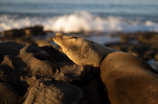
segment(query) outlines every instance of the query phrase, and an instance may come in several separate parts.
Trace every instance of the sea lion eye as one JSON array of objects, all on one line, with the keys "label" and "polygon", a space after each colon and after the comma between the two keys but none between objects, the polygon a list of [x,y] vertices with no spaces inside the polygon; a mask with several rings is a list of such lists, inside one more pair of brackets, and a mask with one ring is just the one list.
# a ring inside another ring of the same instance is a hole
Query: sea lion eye
[{"label": "sea lion eye", "polygon": [[70,39],[74,38],[78,38],[76,36],[72,36],[71,38],[70,36]]}]

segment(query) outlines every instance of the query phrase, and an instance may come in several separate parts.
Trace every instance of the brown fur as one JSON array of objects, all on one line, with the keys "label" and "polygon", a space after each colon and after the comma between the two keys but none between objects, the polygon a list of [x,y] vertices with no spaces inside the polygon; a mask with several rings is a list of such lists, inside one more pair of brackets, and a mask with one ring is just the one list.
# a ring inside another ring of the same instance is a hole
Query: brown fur
[{"label": "brown fur", "polygon": [[103,82],[107,89],[108,94],[111,104],[157,104],[158,102],[158,98],[157,100],[158,94],[158,78],[157,74],[154,73],[149,70],[152,70],[150,66],[147,65],[147,64],[133,56],[127,53],[119,52],[113,52],[106,57],[102,63],[100,69],[101,67],[101,78]]},{"label": "brown fur", "polygon": [[135,57],[130,54],[117,51],[94,42],[89,42],[89,41],[82,38],[77,37],[74,39],[70,36],[59,33],[57,33],[54,38],[53,38],[56,43],[60,45],[66,55],[73,61],[77,64],[83,65],[100,66],[101,71],[101,75],[100,76],[104,86],[105,91],[108,95],[111,104],[158,104],[158,75],[154,73],[155,71],[147,64],[139,59]]},{"label": "brown fur", "polygon": [[[81,38],[77,36],[71,36],[60,33],[56,33],[55,37],[53,39],[55,42],[56,43],[61,46],[62,49],[65,54],[74,62],[79,65],[88,65],[96,67],[99,67],[100,64],[104,58],[106,54],[116,51],[116,50],[106,47],[103,46],[97,43]],[[94,50],[98,50],[99,51],[94,51]]]}]

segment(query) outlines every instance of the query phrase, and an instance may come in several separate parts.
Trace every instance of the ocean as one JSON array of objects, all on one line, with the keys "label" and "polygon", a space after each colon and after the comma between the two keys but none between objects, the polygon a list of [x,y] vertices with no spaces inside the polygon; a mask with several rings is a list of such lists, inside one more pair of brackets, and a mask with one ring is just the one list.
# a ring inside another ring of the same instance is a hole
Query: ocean
[{"label": "ocean", "polygon": [[104,32],[122,32],[151,31],[158,32],[158,0],[0,0],[0,31],[3,31],[11,29],[17,29],[30,26],[39,25],[44,26],[44,30],[50,30],[56,32],[60,31],[67,32]]}]

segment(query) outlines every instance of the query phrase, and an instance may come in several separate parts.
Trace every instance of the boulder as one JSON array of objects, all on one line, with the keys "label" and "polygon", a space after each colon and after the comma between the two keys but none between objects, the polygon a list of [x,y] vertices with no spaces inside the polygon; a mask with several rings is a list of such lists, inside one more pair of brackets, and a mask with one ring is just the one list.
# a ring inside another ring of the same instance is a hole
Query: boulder
[{"label": "boulder", "polygon": [[66,55],[57,50],[50,46],[47,46],[39,48],[34,46],[24,46],[11,42],[6,42],[4,43],[0,43],[0,49],[1,47],[0,54],[1,52],[0,59],[0,85],[2,88],[2,90],[0,90],[0,102],[10,104],[14,104],[15,102],[18,104],[25,103],[23,104],[32,103],[37,103],[41,104],[45,103],[54,104],[77,104],[79,103],[81,98],[83,98],[83,93],[81,89],[78,87],[89,85],[88,80],[90,83],[91,77],[96,72],[92,72],[91,68],[89,68],[86,66],[82,66],[74,64]]},{"label": "boulder", "polygon": [[25,101],[24,100],[24,104],[78,104],[81,98],[83,97],[83,93],[82,92],[78,87],[74,86],[62,81],[53,81],[55,82],[47,81],[36,81],[34,84],[34,86],[29,87],[28,95]]},{"label": "boulder", "polygon": [[154,56],[154,58],[157,62],[158,60],[158,54],[157,52]]},{"label": "boulder", "polygon": [[21,50],[24,46],[16,43],[14,42],[2,42],[4,43],[0,43],[0,55],[2,56],[7,55],[11,55],[15,56],[19,54],[20,52],[20,48]]},{"label": "boulder", "polygon": [[43,39],[36,39],[35,42],[35,44],[39,47],[47,46],[51,46],[51,43]]},{"label": "boulder", "polygon": [[21,97],[20,99],[18,96],[17,90],[15,90],[15,88],[11,86],[11,85],[5,82],[0,82],[0,104],[22,104],[23,101]]},{"label": "boulder", "polygon": [[102,85],[100,81],[97,79],[92,79],[92,83],[91,84],[86,86],[82,88],[83,94],[84,92],[84,97],[81,99],[80,104],[110,104],[110,103],[107,96],[104,92],[103,90],[104,90]]}]

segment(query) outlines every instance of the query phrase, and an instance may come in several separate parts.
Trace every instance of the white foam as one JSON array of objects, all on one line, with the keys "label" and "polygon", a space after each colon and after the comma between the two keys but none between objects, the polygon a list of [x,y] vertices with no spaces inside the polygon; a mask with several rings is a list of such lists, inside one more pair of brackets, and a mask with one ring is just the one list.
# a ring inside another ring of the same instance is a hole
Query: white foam
[{"label": "white foam", "polygon": [[25,17],[17,18],[16,14],[15,16],[4,15],[0,16],[0,31],[2,31],[12,29],[17,29],[29,26],[39,25],[43,25],[45,30],[59,31],[68,32],[78,32],[83,31],[88,32],[92,31],[97,32],[119,32],[117,31],[125,32],[144,31],[153,31],[158,32],[158,23],[155,23],[151,21],[147,20],[143,23],[141,23],[137,21],[133,21],[129,23],[125,21],[131,21],[129,20],[124,21],[124,19],[118,17],[110,16],[106,18],[102,18],[98,16],[92,15],[90,13],[82,11],[83,12],[76,12],[72,14],[68,15],[59,16],[53,17]]}]

